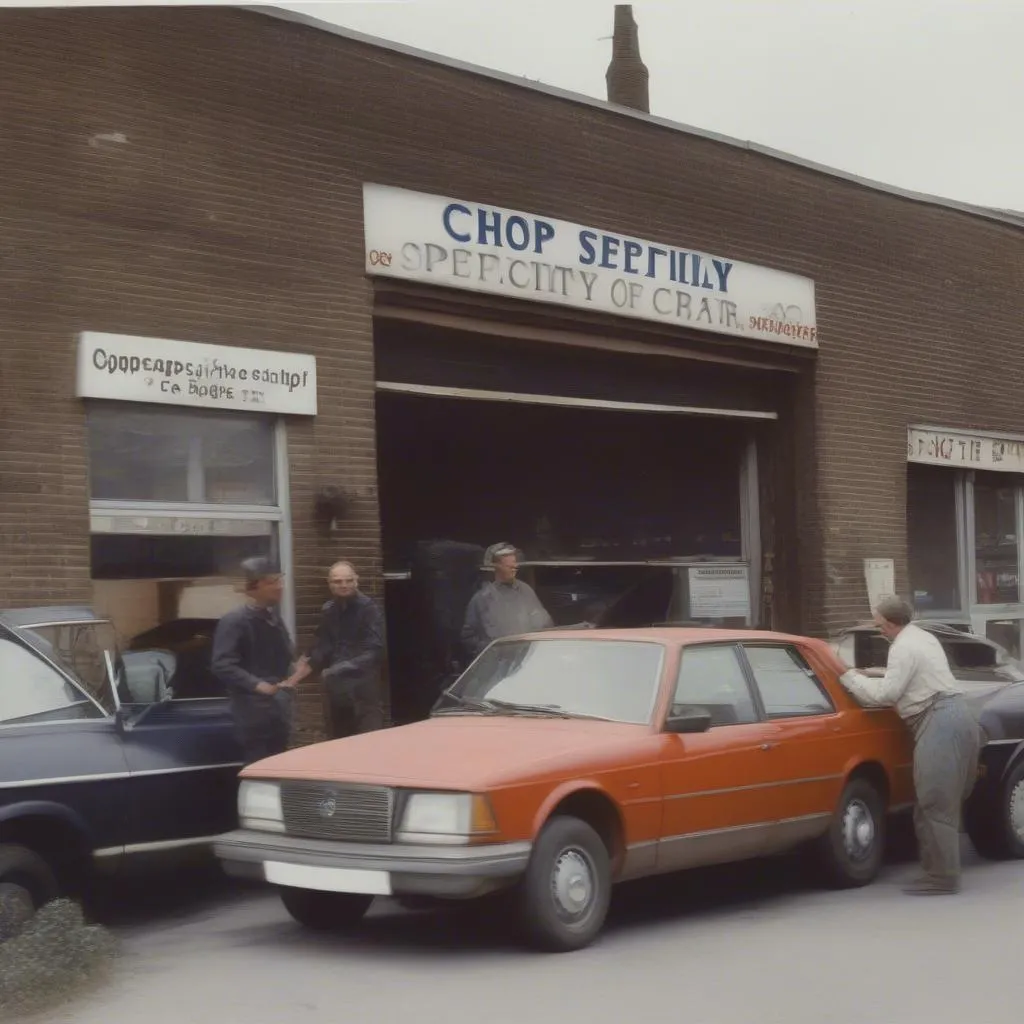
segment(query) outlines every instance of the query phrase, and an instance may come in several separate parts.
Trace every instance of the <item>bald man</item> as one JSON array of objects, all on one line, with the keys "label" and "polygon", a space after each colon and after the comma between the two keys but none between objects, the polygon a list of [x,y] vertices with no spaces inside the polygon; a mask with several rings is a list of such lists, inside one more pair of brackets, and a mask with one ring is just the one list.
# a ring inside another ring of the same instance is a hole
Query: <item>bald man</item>
[{"label": "bald man", "polygon": [[308,665],[312,671],[321,671],[328,697],[331,737],[336,738],[383,728],[383,707],[380,692],[379,671],[385,652],[385,633],[382,613],[375,602],[359,590],[359,576],[349,561],[339,561],[330,568],[327,581],[332,597],[323,607]]}]

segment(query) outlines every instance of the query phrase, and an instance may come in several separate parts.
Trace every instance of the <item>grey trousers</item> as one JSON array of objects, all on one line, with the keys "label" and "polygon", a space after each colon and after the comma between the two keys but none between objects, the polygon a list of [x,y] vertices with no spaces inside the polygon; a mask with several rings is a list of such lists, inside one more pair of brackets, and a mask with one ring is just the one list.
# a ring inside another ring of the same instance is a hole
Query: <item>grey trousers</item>
[{"label": "grey trousers", "polygon": [[916,795],[914,822],[918,842],[920,862],[925,875],[941,883],[957,885],[960,877],[960,833],[963,805],[976,782],[980,743],[980,729],[977,721],[963,698],[958,695],[940,697],[930,709],[908,722],[915,740],[913,770]]}]

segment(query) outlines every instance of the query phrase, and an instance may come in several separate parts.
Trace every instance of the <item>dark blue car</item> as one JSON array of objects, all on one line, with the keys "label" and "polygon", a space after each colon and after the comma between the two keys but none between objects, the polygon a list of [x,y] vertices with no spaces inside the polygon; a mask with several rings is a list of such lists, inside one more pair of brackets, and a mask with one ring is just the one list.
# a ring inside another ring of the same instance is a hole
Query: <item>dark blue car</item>
[{"label": "dark blue car", "polygon": [[[37,908],[58,894],[78,895],[96,870],[111,873],[138,867],[155,867],[206,851],[214,837],[236,826],[237,775],[242,763],[225,696],[213,691],[197,697],[195,681],[181,679],[180,664],[189,660],[171,649],[117,651],[110,624],[85,608],[47,608],[0,612],[0,940],[14,933]],[[176,698],[176,689],[190,695]]]}]

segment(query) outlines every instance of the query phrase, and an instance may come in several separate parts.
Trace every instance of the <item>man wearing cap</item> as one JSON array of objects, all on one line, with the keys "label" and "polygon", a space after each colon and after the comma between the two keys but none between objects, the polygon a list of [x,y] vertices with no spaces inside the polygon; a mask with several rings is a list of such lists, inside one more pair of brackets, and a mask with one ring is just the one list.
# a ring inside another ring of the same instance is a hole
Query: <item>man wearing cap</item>
[{"label": "man wearing cap", "polygon": [[475,658],[494,640],[501,637],[531,632],[551,627],[553,620],[530,586],[518,579],[518,551],[512,544],[503,543],[494,545],[485,553],[485,562],[494,572],[493,582],[487,583],[474,594],[468,605],[462,635],[462,640],[470,657]]},{"label": "man wearing cap", "polygon": [[910,729],[914,740],[913,771],[915,794],[914,820],[923,875],[904,890],[913,895],[955,894],[960,888],[960,829],[962,808],[976,781],[981,736],[980,728],[952,674],[944,651],[936,636],[912,624],[913,608],[897,596],[884,597],[874,610],[874,622],[890,643],[887,666],[881,678],[875,671],[860,673],[840,662],[841,682],[863,705],[894,708]]},{"label": "man wearing cap", "polygon": [[223,615],[217,626],[213,640],[212,671],[226,688],[246,763],[251,763],[286,751],[290,735],[295,687],[302,676],[301,671],[296,671],[294,646],[278,610],[284,591],[282,576],[267,558],[253,558],[242,563],[247,603]]}]

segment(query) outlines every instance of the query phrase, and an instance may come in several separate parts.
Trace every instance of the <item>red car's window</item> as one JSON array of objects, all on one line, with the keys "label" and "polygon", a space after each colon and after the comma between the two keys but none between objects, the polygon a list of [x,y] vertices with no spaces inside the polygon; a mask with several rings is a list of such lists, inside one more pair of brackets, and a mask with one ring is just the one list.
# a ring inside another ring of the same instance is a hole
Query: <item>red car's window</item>
[{"label": "red car's window", "polygon": [[711,728],[758,722],[758,713],[736,649],[733,645],[686,646],[683,654],[673,702],[676,707],[696,707],[705,709],[711,715]]},{"label": "red car's window", "polygon": [[766,646],[746,645],[744,649],[768,719],[834,714],[835,708],[827,693],[796,649],[790,646]]}]

